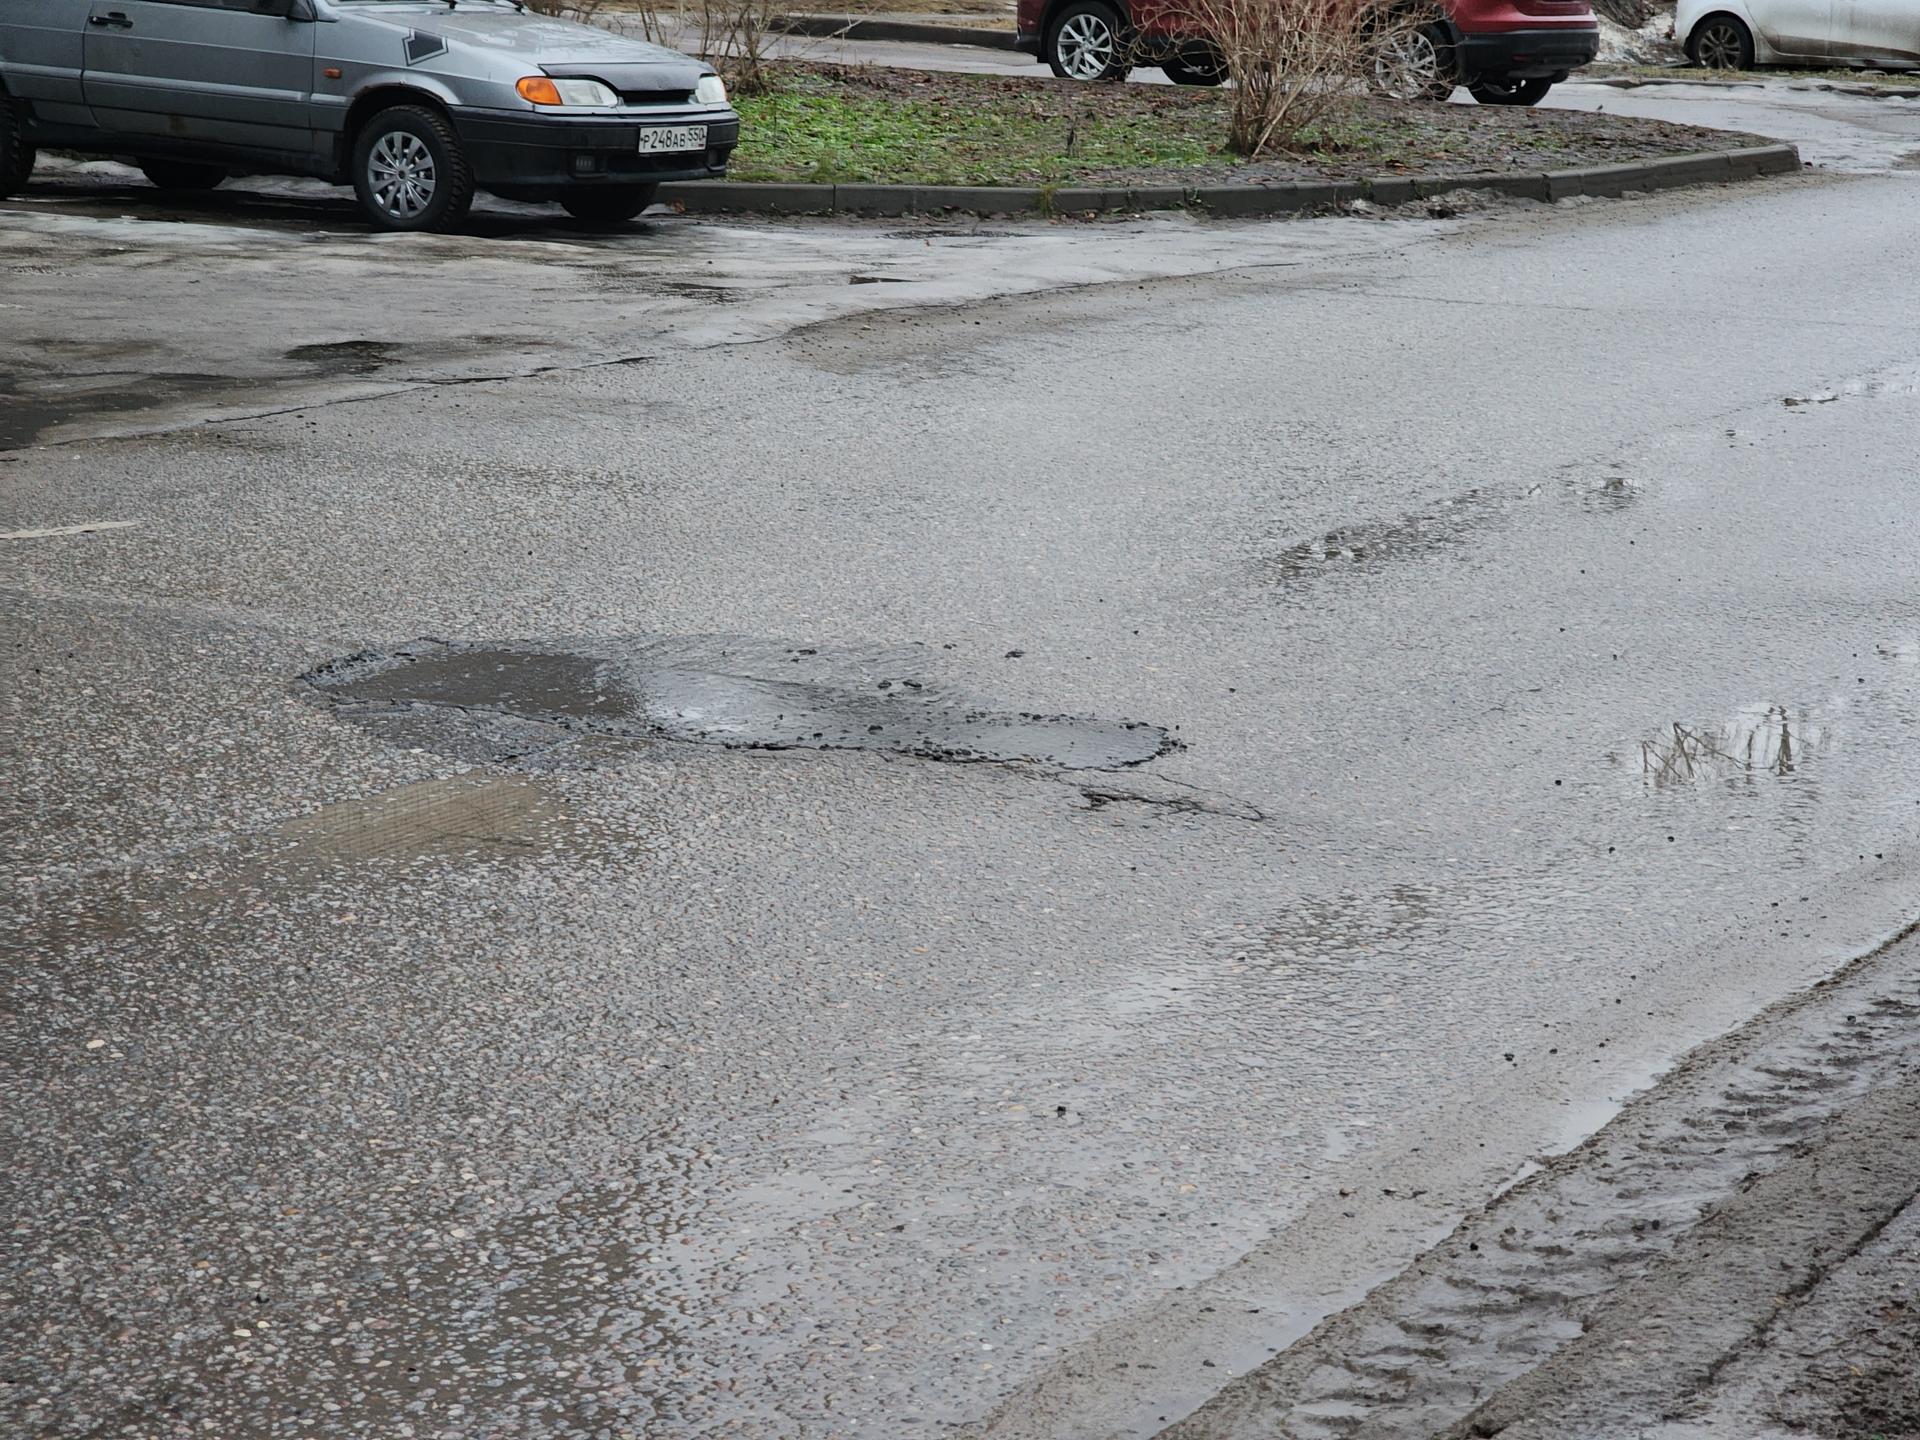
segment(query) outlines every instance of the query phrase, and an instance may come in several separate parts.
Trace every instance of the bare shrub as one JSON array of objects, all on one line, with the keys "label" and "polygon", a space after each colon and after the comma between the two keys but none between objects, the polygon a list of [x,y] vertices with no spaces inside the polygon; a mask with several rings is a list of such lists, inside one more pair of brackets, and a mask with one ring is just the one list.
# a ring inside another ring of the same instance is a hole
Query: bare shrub
[{"label": "bare shrub", "polygon": [[1593,9],[1602,16],[1630,30],[1636,30],[1647,24],[1653,17],[1655,6],[1648,0],[1593,0]]},{"label": "bare shrub", "polygon": [[1178,30],[1195,38],[1181,46],[1173,61],[1190,72],[1220,75],[1230,80],[1228,148],[1248,158],[1299,147],[1307,132],[1332,121],[1354,103],[1357,82],[1400,98],[1443,98],[1450,90],[1447,56],[1430,7],[1391,0],[1175,0]]},{"label": "bare shrub", "polygon": [[784,0],[643,0],[638,4],[614,0],[522,0],[535,13],[601,24],[669,48],[687,48],[711,62],[733,93],[760,94],[772,87],[767,67],[774,31],[773,20],[791,6]]},{"label": "bare shrub", "polygon": [[731,92],[750,95],[764,94],[773,87],[767,67],[771,42],[776,33],[771,22],[785,9],[777,0],[698,0],[698,21],[702,38],[702,54],[724,78]]}]

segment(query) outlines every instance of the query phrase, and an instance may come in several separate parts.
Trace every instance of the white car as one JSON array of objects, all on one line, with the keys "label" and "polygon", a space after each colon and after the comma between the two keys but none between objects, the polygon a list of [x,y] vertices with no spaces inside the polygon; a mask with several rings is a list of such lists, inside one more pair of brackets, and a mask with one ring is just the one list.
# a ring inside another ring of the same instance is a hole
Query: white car
[{"label": "white car", "polygon": [[1708,68],[1743,69],[1769,64],[1902,69],[1920,67],[1920,0],[1678,0],[1674,32],[1693,61]]}]

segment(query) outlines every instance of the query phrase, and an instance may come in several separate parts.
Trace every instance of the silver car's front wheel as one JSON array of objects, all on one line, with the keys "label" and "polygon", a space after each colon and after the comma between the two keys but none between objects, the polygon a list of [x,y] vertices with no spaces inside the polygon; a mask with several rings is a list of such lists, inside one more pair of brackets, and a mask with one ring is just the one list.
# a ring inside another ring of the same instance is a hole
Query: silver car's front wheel
[{"label": "silver car's front wheel", "polygon": [[361,206],[375,225],[388,230],[445,230],[458,224],[472,204],[474,181],[456,132],[446,116],[422,106],[397,106],[375,115],[360,133],[354,148],[351,177]]},{"label": "silver car's front wheel", "polygon": [[1453,87],[1451,67],[1430,27],[1396,30],[1380,38],[1374,49],[1373,87],[1379,94],[1402,100],[1447,98]]},{"label": "silver car's front wheel", "polygon": [[1066,7],[1056,18],[1046,47],[1049,66],[1059,77],[1082,81],[1123,80],[1129,69],[1129,42],[1118,12],[1099,0],[1082,0]]},{"label": "silver car's front wheel", "polygon": [[404,132],[394,132],[381,136],[371,149],[368,161],[367,182],[374,199],[386,217],[403,224],[413,223],[429,208],[438,184],[437,170],[430,150],[417,136]]}]

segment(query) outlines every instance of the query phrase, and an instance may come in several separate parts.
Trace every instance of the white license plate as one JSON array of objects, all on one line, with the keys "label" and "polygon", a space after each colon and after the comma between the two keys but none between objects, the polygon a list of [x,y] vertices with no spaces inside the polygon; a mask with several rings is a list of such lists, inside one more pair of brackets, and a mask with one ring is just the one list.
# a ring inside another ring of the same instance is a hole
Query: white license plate
[{"label": "white license plate", "polygon": [[648,128],[639,132],[638,153],[673,153],[703,151],[707,148],[708,127],[704,125]]}]

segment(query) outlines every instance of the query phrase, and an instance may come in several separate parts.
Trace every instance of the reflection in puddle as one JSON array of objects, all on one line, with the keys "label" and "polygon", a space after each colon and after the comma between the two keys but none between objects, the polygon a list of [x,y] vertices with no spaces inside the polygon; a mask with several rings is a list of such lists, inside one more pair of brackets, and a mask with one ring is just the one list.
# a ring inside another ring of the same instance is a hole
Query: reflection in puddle
[{"label": "reflection in puddle", "polygon": [[1732,721],[1715,727],[1690,726],[1674,721],[1664,733],[1639,742],[1638,750],[1641,773],[1651,783],[1658,786],[1687,783],[1697,779],[1740,774],[1790,776],[1830,742],[1830,728],[1812,718],[1803,708],[1798,714],[1785,705],[1767,705],[1738,716]]}]

